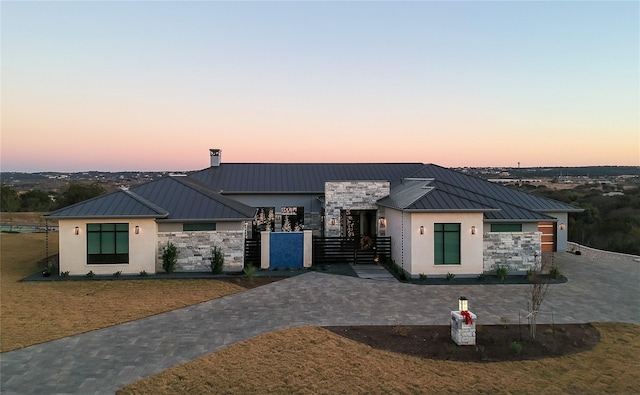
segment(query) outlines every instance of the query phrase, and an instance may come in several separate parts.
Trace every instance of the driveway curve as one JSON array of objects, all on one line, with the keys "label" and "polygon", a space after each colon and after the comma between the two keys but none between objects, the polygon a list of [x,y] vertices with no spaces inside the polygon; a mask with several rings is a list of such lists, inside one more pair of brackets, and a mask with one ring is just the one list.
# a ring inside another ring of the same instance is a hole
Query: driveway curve
[{"label": "driveway curve", "polygon": [[[162,314],[6,353],[0,354],[0,391],[4,394],[21,393],[111,393],[132,382],[260,334],[293,326],[414,324],[431,325],[449,325],[450,311],[456,308],[459,296],[464,295],[470,300],[470,310],[477,314],[479,324],[517,323],[519,318],[524,322],[530,285],[472,285],[426,286],[372,280],[310,272],[254,289]],[[569,282],[550,286],[538,323],[626,322],[640,324],[639,288],[640,264],[633,257],[613,255],[602,258],[591,258],[559,252],[555,261]]]}]

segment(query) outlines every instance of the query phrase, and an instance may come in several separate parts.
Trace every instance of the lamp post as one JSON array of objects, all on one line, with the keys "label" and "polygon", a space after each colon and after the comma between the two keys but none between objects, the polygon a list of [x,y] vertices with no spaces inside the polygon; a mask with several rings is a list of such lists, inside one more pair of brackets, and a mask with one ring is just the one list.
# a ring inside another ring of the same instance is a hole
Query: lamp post
[{"label": "lamp post", "polygon": [[462,296],[459,299],[459,303],[458,305],[459,311],[468,311],[468,300],[466,297]]}]

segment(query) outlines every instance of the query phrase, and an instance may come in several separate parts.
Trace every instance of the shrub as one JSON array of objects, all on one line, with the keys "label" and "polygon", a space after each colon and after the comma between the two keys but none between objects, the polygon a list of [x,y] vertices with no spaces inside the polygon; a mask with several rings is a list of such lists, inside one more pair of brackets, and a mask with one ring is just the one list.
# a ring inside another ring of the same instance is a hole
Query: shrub
[{"label": "shrub", "polygon": [[60,275],[63,277],[68,277],[70,272],[68,271],[63,271],[65,272],[61,272]]},{"label": "shrub", "polygon": [[95,274],[91,269],[85,276],[89,278],[93,278],[95,275]]},{"label": "shrub", "polygon": [[223,270],[224,259],[224,255],[221,249],[216,246],[214,246],[212,250],[211,262],[210,267],[211,265],[211,269],[214,274],[221,274]]},{"label": "shrub", "polygon": [[446,280],[448,281],[452,280],[455,276],[455,274],[448,272],[446,276]]},{"label": "shrub", "polygon": [[148,274],[145,270],[141,270],[143,271],[140,271],[139,276],[144,277],[148,276]]},{"label": "shrub", "polygon": [[163,248],[162,261],[163,261],[162,266],[164,270],[168,273],[173,273],[177,262],[177,248],[172,242],[168,242],[166,247]]},{"label": "shrub", "polygon": [[511,343],[509,347],[512,352],[516,354],[518,354],[520,353],[522,349],[522,345],[519,342],[515,341]]},{"label": "shrub", "polygon": [[508,277],[508,273],[509,271],[507,266],[499,266],[495,269],[495,273],[498,279],[502,282]]},{"label": "shrub", "polygon": [[250,264],[249,264],[245,267],[244,271],[250,283],[253,283],[253,280],[257,269],[254,265]]},{"label": "shrub", "polygon": [[484,281],[485,279],[485,275],[484,273],[480,273],[477,277],[476,279],[479,281]]},{"label": "shrub", "polygon": [[119,278],[121,276],[122,272],[121,271],[117,271],[113,273],[113,277],[115,278]]},{"label": "shrub", "polygon": [[420,273],[419,275],[419,279],[421,280],[425,280],[427,279],[427,275],[423,273]]},{"label": "shrub", "polygon": [[555,266],[552,266],[549,272],[550,278],[554,279],[558,279],[561,275],[561,273],[558,267],[559,266],[553,265]]}]

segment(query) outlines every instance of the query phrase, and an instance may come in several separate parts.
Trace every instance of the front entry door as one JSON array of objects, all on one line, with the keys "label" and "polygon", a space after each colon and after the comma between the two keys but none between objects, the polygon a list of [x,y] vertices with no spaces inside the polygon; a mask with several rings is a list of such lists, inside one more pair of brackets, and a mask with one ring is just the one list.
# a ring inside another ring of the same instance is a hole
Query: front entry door
[{"label": "front entry door", "polygon": [[376,236],[376,210],[341,210],[341,236],[347,238],[353,238],[358,240],[363,236]]}]

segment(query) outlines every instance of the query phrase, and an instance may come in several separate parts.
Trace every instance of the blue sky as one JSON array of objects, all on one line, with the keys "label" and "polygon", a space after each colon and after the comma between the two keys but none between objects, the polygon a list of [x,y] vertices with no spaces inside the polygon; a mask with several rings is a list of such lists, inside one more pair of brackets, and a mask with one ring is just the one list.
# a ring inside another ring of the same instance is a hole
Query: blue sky
[{"label": "blue sky", "polygon": [[2,127],[2,171],[139,170],[190,170],[208,166],[208,148],[222,148],[224,162],[430,162],[448,166],[514,166],[640,164],[639,2],[512,2],[5,2],[1,3]]}]

